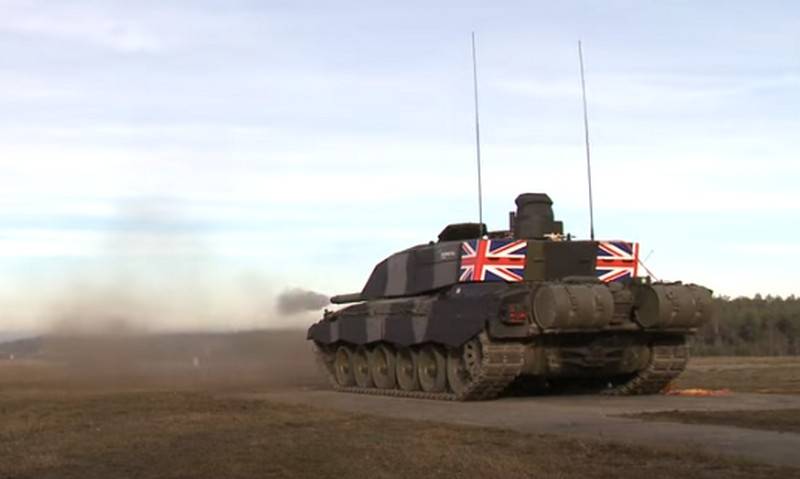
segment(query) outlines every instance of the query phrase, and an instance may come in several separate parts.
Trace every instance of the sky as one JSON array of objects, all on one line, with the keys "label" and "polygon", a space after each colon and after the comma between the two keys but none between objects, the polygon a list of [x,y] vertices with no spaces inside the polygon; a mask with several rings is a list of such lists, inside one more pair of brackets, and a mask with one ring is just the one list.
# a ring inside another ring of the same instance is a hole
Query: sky
[{"label": "sky", "polygon": [[0,0],[0,329],[36,329],[102,302],[104,311],[155,308],[168,324],[187,327],[200,320],[221,329],[260,326],[275,320],[269,312],[272,296],[286,287],[305,287],[329,294],[359,291],[376,262],[398,250],[433,239],[447,223],[477,220],[476,182],[470,32],[476,31],[483,169],[484,218],[491,229],[503,229],[520,192],[548,192],[567,231],[585,239],[589,229],[577,41],[583,41],[594,176],[595,228],[598,238],[638,240],[647,266],[659,279],[701,283],[722,295],[800,294],[800,189],[800,5],[794,2],[652,1],[477,2],[80,1],[60,2]]}]

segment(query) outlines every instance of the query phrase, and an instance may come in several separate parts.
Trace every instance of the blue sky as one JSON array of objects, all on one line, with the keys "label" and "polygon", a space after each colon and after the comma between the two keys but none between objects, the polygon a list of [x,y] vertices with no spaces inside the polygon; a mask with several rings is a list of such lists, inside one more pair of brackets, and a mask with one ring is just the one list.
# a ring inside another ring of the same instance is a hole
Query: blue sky
[{"label": "blue sky", "polygon": [[435,2],[153,2],[52,2],[0,0],[0,320],[9,328],[44,328],[53,314],[102,302],[103,308],[150,307],[179,327],[197,320],[220,327],[249,327],[275,320],[266,311],[275,292],[287,286],[303,286],[331,293],[359,290],[374,264],[393,251],[434,238],[446,223],[476,219],[469,34],[477,31],[484,169],[485,218],[491,228],[502,228],[518,192],[547,191],[568,232],[588,236],[582,125],[576,42],[584,41],[595,178],[596,231],[599,237],[639,240],[649,268],[660,278],[700,282],[723,294],[799,294],[800,166],[800,6],[793,2]]}]

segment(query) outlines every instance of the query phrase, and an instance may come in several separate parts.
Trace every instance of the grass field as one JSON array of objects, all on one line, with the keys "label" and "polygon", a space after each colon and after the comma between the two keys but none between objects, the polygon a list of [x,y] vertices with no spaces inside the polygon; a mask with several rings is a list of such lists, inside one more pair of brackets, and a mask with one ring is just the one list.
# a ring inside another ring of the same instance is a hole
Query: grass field
[{"label": "grass field", "polygon": [[725,388],[740,392],[795,394],[800,394],[800,356],[788,356],[786,357],[696,357],[691,359],[688,369],[676,381],[675,386],[679,388],[695,388],[718,389]]},{"label": "grass field", "polygon": [[[533,435],[510,431],[385,418],[249,399],[232,392],[322,387],[305,345],[292,335],[253,339],[235,338],[236,349],[205,340],[179,344],[172,339],[163,344],[139,344],[126,338],[104,343],[100,349],[89,340],[51,344],[47,360],[0,361],[0,478],[179,478],[332,477],[343,478],[424,477],[697,478],[749,478],[800,477],[800,470],[769,466],[703,454],[688,449],[625,445],[601,440],[584,440],[551,435]],[[791,369],[797,362],[772,360],[722,360],[697,360],[680,385],[751,390],[755,387],[746,378],[757,370],[773,379],[771,390],[797,393]]]},{"label": "grass field", "polygon": [[580,478],[593,477],[709,478],[714,477],[788,477],[800,471],[734,461],[685,450],[627,446],[609,442],[523,434],[500,430],[391,419],[221,396],[217,392],[190,390],[174,391],[148,390],[140,385],[131,391],[126,388],[96,392],[85,390],[5,390],[0,396],[0,478],[93,478],[126,477],[146,478],[329,477],[366,478],[399,477],[540,477]]}]

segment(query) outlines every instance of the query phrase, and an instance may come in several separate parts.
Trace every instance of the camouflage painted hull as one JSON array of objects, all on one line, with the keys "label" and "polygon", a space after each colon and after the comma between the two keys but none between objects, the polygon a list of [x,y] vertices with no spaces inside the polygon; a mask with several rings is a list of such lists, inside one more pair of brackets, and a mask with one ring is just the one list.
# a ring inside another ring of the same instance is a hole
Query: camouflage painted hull
[{"label": "camouflage painted hull", "polygon": [[569,283],[464,283],[430,295],[362,302],[329,314],[309,329],[308,338],[315,342],[320,365],[334,387],[341,391],[451,400],[481,400],[495,397],[512,384],[521,385],[531,384],[553,388],[569,385],[591,385],[606,394],[657,394],[682,372],[689,357],[685,338],[711,314],[711,292],[696,285],[639,283],[623,286],[588,281]]}]

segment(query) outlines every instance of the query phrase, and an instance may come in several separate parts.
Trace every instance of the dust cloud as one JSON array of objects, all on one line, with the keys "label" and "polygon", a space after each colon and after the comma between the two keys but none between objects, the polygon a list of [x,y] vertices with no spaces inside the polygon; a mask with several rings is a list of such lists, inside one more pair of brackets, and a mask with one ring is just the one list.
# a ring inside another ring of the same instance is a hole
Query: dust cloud
[{"label": "dust cloud", "polygon": [[293,288],[284,291],[278,295],[276,303],[276,309],[278,313],[286,315],[292,315],[309,311],[317,311],[323,308],[329,304],[329,297],[320,293],[301,288]]},{"label": "dust cloud", "polygon": [[5,310],[2,321],[15,329],[67,335],[125,335],[155,332],[216,331],[220,332],[272,328],[304,328],[312,322],[312,318],[288,317],[275,307],[275,291],[281,288],[282,280],[254,267],[247,269],[218,255],[199,219],[185,213],[178,203],[159,199],[134,201],[119,205],[106,230],[98,238],[95,252],[66,261],[55,261],[38,267],[47,273],[18,279],[15,290],[0,299],[0,310]]},{"label": "dust cloud", "polygon": [[[317,368],[313,349],[303,330],[261,330],[230,333],[173,333],[118,335],[50,335],[31,340],[20,340],[0,344],[0,388],[11,387],[36,390],[53,389],[83,391],[108,390],[157,390],[168,391],[198,389],[220,391],[256,391],[324,387],[325,383]],[[14,354],[13,361],[9,359],[9,352]]]},{"label": "dust cloud", "polygon": [[[48,272],[37,277],[35,282],[19,281],[0,298],[0,318],[6,327],[29,331],[41,338],[14,363],[24,368],[27,360],[55,366],[69,385],[107,386],[153,384],[167,388],[204,387],[231,389],[289,386],[313,386],[319,382],[311,343],[305,338],[305,330],[319,316],[310,312],[327,304],[327,297],[308,291],[282,288],[281,281],[267,273],[237,269],[215,255],[215,250],[204,244],[205,236],[193,233],[193,223],[167,202],[153,201],[121,207],[95,255],[42,267]],[[23,381],[35,381],[35,375],[24,374]],[[276,289],[288,293],[275,297]]]}]

